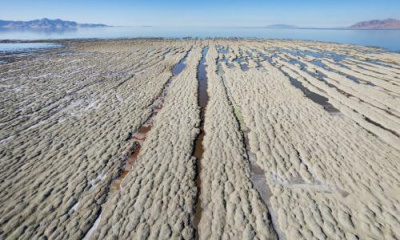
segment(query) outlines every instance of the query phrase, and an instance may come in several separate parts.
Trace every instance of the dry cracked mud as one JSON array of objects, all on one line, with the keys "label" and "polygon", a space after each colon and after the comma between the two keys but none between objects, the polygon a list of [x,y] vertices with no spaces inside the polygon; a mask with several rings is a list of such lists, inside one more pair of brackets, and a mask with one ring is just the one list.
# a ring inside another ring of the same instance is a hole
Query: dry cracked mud
[{"label": "dry cracked mud", "polygon": [[210,39],[136,39],[124,40],[63,41],[63,47],[33,52],[0,53],[0,239],[294,239],[400,239],[400,55],[375,48],[330,43],[280,40]]}]

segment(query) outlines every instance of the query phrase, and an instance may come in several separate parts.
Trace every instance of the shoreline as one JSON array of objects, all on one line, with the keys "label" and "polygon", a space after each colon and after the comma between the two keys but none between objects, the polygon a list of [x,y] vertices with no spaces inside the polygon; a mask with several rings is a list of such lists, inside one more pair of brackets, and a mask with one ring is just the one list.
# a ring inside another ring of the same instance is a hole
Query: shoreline
[{"label": "shoreline", "polygon": [[300,39],[284,38],[278,38],[240,37],[170,37],[172,38],[164,37],[129,37],[127,38],[81,38],[61,39],[63,38],[55,39],[22,40],[16,39],[6,39],[0,40],[0,44],[3,43],[54,43],[63,44],[64,46],[68,43],[91,42],[124,41],[140,40],[161,41],[171,41],[178,40],[176,41],[195,40],[212,40],[216,41],[218,40],[241,41],[282,41],[303,42],[307,42],[323,44],[335,44],[349,46],[370,48],[373,49],[391,53],[400,54],[400,49],[396,50],[391,50],[383,47],[377,46],[373,46],[353,44],[329,41],[311,40]]}]

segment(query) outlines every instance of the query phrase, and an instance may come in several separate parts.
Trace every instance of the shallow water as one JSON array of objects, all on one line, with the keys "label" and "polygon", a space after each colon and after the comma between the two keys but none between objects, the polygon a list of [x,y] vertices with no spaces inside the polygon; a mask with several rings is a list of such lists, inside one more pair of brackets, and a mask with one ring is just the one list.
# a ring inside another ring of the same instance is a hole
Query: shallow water
[{"label": "shallow water", "polygon": [[307,88],[300,82],[293,78],[289,76],[288,76],[292,85],[297,88],[301,90],[305,95],[308,98],[314,102],[324,107],[323,108],[323,109],[331,113],[337,113],[340,111],[339,110],[333,107],[332,104],[329,103],[329,99],[316,93],[311,91]]},{"label": "shallow water", "polygon": [[[52,43],[0,43],[0,52],[4,51],[5,52],[25,51],[40,49],[44,49],[51,48],[59,47],[61,46],[60,44]],[[1,37],[1,33],[0,35]]]},{"label": "shallow water", "polygon": [[[196,185],[198,189],[198,197],[201,193],[201,179],[200,174],[202,169],[201,160],[203,156],[204,150],[203,145],[203,141],[205,133],[204,129],[205,109],[207,105],[209,98],[207,91],[208,83],[206,68],[206,56],[208,51],[208,47],[204,47],[202,53],[202,57],[198,66],[198,71],[197,75],[198,83],[198,101],[200,108],[200,116],[201,120],[200,125],[200,132],[195,142],[195,146],[193,155],[197,160],[197,168]],[[196,204],[194,223],[197,229],[201,219],[202,213],[202,208],[200,198],[198,198]],[[197,233],[196,238],[197,240],[199,237],[199,233]]]},{"label": "shallow water", "polygon": [[92,28],[71,30],[59,31],[20,31],[0,30],[0,40],[28,40],[51,39],[74,39],[103,38],[107,39],[114,38],[160,37],[171,38],[196,37],[204,38],[207,37],[231,37],[254,38],[281,39],[289,39],[310,40],[351,44],[367,46],[375,46],[398,52],[400,51],[400,30],[347,30],[325,29],[270,29],[258,27],[184,27],[111,27],[107,28]]},{"label": "shallow water", "polygon": [[[200,62],[198,70],[199,90],[199,104],[202,109],[203,110],[204,110],[207,104],[209,97],[208,98],[207,87],[207,80],[206,65],[206,61],[205,57],[208,51],[208,48],[204,48],[202,54],[202,58]],[[201,112],[204,113],[204,112],[205,111]]]},{"label": "shallow water", "polygon": [[177,64],[172,68],[173,77],[174,76],[176,76],[182,72],[186,66],[186,61],[187,57],[191,50],[191,48],[186,54],[184,58]]}]

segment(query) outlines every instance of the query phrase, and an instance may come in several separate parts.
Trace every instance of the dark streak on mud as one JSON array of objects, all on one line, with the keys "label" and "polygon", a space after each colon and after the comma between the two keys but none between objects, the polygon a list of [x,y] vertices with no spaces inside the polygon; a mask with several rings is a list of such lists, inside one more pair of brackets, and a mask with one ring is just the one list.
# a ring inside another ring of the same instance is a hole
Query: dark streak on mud
[{"label": "dark streak on mud", "polygon": [[203,141],[205,133],[204,129],[205,111],[209,98],[207,91],[208,85],[208,81],[206,69],[206,56],[208,51],[208,47],[204,47],[202,53],[202,57],[200,61],[198,66],[197,77],[199,85],[198,86],[198,103],[200,107],[200,132],[195,141],[195,148],[193,154],[197,161],[196,181],[197,193],[197,197],[195,210],[194,225],[196,227],[197,231],[195,238],[199,240],[199,225],[201,218],[202,213],[202,209],[200,197],[201,191],[201,178],[200,174],[202,169],[201,160],[203,156],[204,149],[203,148]]},{"label": "dark streak on mud", "polygon": [[392,130],[387,128],[376,122],[367,117],[364,117],[366,121],[380,128],[382,128],[382,129],[391,133],[397,137],[399,137],[400,139],[400,134]]},{"label": "dark streak on mud", "polygon": [[291,84],[295,87],[299,89],[303,92],[305,96],[314,102],[322,106],[324,110],[332,114],[339,113],[340,111],[334,107],[330,102],[329,104],[329,99],[323,96],[311,91],[307,88],[299,81],[295,79],[285,72],[282,68],[275,66],[276,67],[287,77],[289,78]]},{"label": "dark streak on mud", "polygon": [[239,130],[243,140],[243,144],[246,150],[246,155],[249,162],[251,174],[251,181],[254,187],[259,194],[261,198],[268,210],[268,217],[272,224],[274,230],[279,240],[286,240],[284,233],[280,229],[278,225],[277,217],[276,213],[272,210],[272,206],[269,200],[272,194],[266,180],[265,173],[263,169],[257,164],[256,160],[256,156],[250,150],[249,140],[248,135],[250,131],[245,125],[244,122],[243,117],[240,112],[235,105],[233,101],[232,96],[227,86],[220,60],[217,63],[217,68],[218,74],[221,78],[222,83],[224,87],[229,103],[233,107],[234,116],[239,126]]},{"label": "dark streak on mud", "polygon": [[165,98],[170,85],[175,77],[182,72],[186,65],[186,60],[191,50],[191,48],[186,54],[182,60],[178,63],[171,69],[172,75],[164,86],[160,95],[156,98],[151,106],[152,112],[149,118],[140,127],[134,134],[130,133],[127,140],[131,140],[134,141],[130,156],[126,156],[124,165],[119,174],[119,176],[112,181],[107,190],[107,195],[102,203],[100,208],[97,214],[97,218],[93,223],[91,228],[84,234],[83,238],[84,240],[89,239],[100,223],[103,206],[111,196],[116,192],[120,190],[122,185],[123,181],[127,175],[132,169],[140,153],[141,148],[144,141],[147,135],[153,127],[154,119],[158,112],[162,109]]},{"label": "dark streak on mud", "polygon": [[135,147],[131,155],[127,160],[125,165],[120,175],[113,183],[110,190],[112,192],[119,190],[121,186],[123,180],[131,169],[136,161],[141,149],[143,143],[153,126],[155,117],[162,108],[170,85],[175,77],[181,73],[186,66],[186,60],[191,50],[191,48],[186,54],[182,60],[178,63],[171,69],[172,75],[164,86],[162,91],[158,97],[156,98],[151,106],[152,112],[149,118],[141,126],[134,134],[130,134],[130,139],[135,142]]}]

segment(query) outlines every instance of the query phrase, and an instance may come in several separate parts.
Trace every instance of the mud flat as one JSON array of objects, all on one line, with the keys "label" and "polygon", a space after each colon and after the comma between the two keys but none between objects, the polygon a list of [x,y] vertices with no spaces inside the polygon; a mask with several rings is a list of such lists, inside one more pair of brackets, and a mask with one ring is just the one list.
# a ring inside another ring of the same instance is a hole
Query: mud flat
[{"label": "mud flat", "polygon": [[277,239],[268,216],[268,211],[259,194],[251,184],[250,175],[250,166],[246,156],[242,137],[240,133],[239,126],[234,114],[234,110],[229,100],[221,78],[217,73],[216,61],[218,56],[215,47],[211,45],[207,60],[207,70],[209,82],[208,92],[210,99],[206,109],[205,121],[204,152],[201,175],[202,182],[200,199],[202,208],[202,217],[199,224],[199,239],[216,239],[220,238],[233,239]]},{"label": "mud flat", "polygon": [[68,41],[60,48],[32,52],[0,53],[0,239],[295,239],[400,239],[400,169],[400,54],[390,53],[380,49],[329,43],[300,41],[227,39],[189,40],[138,39],[134,40]]}]

